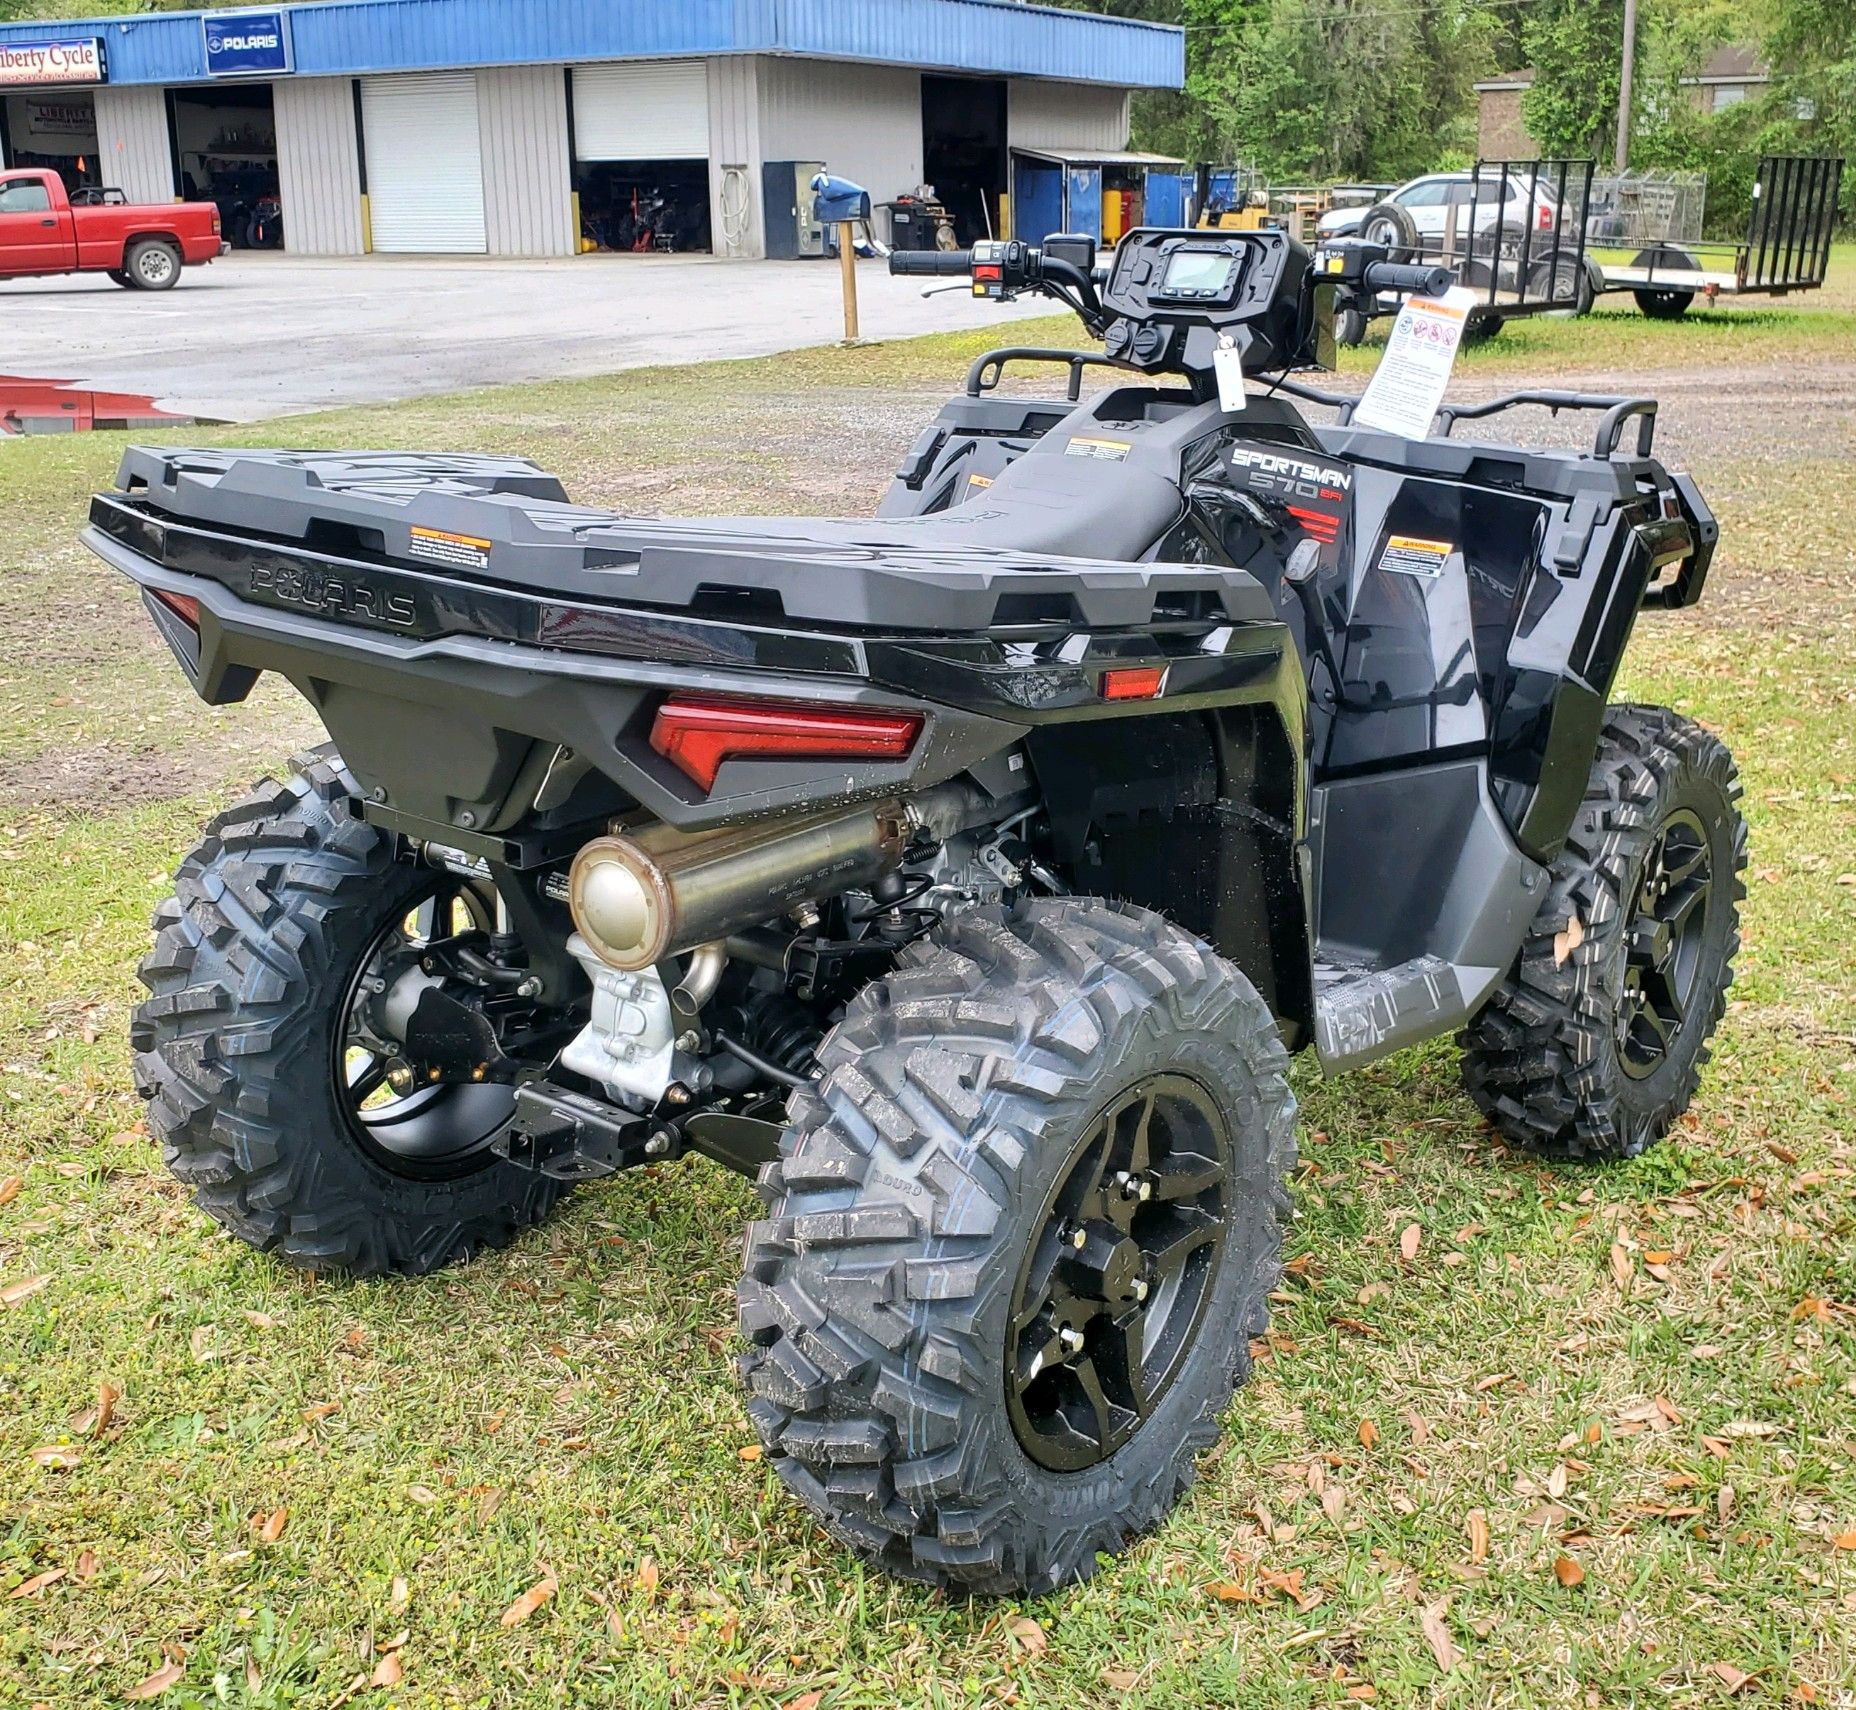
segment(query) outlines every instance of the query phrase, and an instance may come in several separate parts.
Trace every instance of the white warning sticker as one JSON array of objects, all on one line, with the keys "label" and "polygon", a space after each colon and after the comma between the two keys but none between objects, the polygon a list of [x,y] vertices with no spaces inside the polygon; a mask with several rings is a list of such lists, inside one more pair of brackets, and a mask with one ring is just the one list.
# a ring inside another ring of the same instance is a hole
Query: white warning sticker
[{"label": "white warning sticker", "polygon": [[1434,578],[1441,573],[1455,549],[1454,543],[1420,538],[1391,535],[1377,563],[1377,568],[1383,571]]},{"label": "white warning sticker", "polygon": [[411,528],[410,556],[458,568],[483,569],[488,567],[492,542],[487,539],[415,526]]}]

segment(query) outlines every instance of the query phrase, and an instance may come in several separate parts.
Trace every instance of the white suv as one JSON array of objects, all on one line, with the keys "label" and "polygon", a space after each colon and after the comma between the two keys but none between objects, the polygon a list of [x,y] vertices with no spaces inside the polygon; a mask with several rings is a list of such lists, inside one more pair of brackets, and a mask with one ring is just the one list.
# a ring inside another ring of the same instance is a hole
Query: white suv
[{"label": "white suv", "polygon": [[[1474,203],[1474,228],[1478,233],[1499,226],[1519,231],[1553,232],[1562,215],[1552,182],[1544,173],[1536,184],[1527,171],[1508,173],[1505,202],[1501,174],[1485,168],[1479,182],[1474,172],[1437,173],[1416,178],[1387,195],[1375,208],[1391,203],[1408,214],[1420,243],[1432,248],[1444,238],[1454,209],[1457,231],[1467,234]],[[1317,219],[1317,239],[1359,236],[1370,209],[1361,207],[1331,210]]]}]

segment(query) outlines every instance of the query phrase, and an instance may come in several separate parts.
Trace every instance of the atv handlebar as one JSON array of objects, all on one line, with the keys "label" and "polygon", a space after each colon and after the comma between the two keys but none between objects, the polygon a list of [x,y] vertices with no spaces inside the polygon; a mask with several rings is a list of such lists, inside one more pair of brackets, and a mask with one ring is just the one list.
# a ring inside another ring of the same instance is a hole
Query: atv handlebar
[{"label": "atv handlebar", "polygon": [[892,251],[888,260],[889,272],[893,275],[948,277],[967,277],[971,272],[972,263],[971,250],[949,251]]},{"label": "atv handlebar", "polygon": [[1456,276],[1450,268],[1441,265],[1405,264],[1386,261],[1369,263],[1364,270],[1363,283],[1367,289],[1376,292],[1386,291],[1409,292],[1432,297],[1442,296],[1455,282]]}]

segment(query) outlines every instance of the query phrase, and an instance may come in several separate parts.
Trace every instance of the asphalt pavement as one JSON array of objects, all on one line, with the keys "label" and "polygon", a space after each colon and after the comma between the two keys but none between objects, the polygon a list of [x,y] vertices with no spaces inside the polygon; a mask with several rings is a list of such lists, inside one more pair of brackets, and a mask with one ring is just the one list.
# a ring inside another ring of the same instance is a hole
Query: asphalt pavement
[{"label": "asphalt pavement", "polygon": [[[113,392],[147,395],[163,408],[191,416],[244,421],[354,403],[382,402],[484,386],[590,375],[638,366],[765,354],[836,341],[844,330],[836,261],[746,262],[691,256],[597,256],[543,260],[374,257],[327,259],[237,252],[187,274],[171,292],[127,292],[98,274],[0,283],[0,377],[72,382]],[[1051,308],[1041,298],[1005,306],[972,299],[963,288],[924,298],[922,280],[891,278],[879,261],[858,266],[861,335],[876,340],[988,325]]]}]

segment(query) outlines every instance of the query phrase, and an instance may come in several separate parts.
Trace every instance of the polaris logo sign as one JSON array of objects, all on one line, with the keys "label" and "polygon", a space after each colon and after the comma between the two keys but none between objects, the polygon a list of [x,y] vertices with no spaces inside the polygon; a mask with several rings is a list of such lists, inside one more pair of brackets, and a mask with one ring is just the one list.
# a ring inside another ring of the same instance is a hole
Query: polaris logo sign
[{"label": "polaris logo sign", "polygon": [[280,11],[209,14],[202,19],[206,69],[211,76],[271,76],[287,74],[293,69],[288,17]]}]

